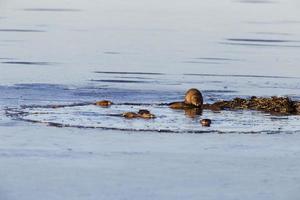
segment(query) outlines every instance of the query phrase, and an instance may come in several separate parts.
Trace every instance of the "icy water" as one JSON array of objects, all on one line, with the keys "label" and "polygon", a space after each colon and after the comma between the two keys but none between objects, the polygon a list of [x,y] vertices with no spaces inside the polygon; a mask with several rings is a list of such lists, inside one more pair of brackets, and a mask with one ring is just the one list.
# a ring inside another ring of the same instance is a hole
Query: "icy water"
[{"label": "icy water", "polygon": [[[84,127],[99,127],[115,129],[184,132],[272,132],[282,131],[295,132],[300,130],[297,116],[288,116],[276,117],[256,112],[228,112],[214,113],[205,111],[193,121],[180,112],[172,112],[165,107],[157,107],[156,104],[182,100],[185,89],[193,87],[202,90],[206,103],[238,96],[248,97],[252,95],[263,96],[281,95],[299,100],[300,76],[299,64],[300,36],[300,16],[298,12],[300,3],[294,0],[278,1],[224,1],[197,2],[167,1],[163,3],[159,1],[144,2],[138,1],[123,2],[119,1],[95,1],[87,2],[51,1],[47,2],[21,1],[2,1],[0,19],[0,82],[2,119],[8,120],[4,115],[5,108],[14,108],[24,105],[67,104],[89,102],[104,99],[108,99],[119,104],[130,103],[146,104],[142,108],[152,109],[159,118],[151,121],[134,120],[130,122],[116,118],[107,117],[107,115],[137,109],[130,105],[103,110],[95,107],[74,107],[57,111],[47,110],[51,115],[38,115],[39,109],[27,113],[25,120],[58,123],[65,125]],[[209,129],[201,128],[197,122],[206,116],[214,120],[213,127]]]},{"label": "icy water", "polygon": [[[300,188],[299,158],[300,154],[300,116],[277,116],[255,111],[223,111],[218,113],[206,110],[194,117],[194,113],[168,109],[167,103],[182,100],[186,90],[193,87],[202,91],[205,103],[237,97],[264,96],[288,96],[295,100],[300,100],[300,11],[300,0],[163,0],[85,0],[0,0],[0,200],[66,200],[111,200],[121,199],[140,200],[180,200],[184,199],[225,200],[239,199],[252,200],[298,200]],[[147,108],[158,117],[150,120],[137,119],[130,120],[120,117],[121,112],[134,111]],[[111,100],[115,104],[108,108],[97,107],[92,103],[103,99]],[[198,121],[203,118],[212,118],[212,127],[202,127]]]}]

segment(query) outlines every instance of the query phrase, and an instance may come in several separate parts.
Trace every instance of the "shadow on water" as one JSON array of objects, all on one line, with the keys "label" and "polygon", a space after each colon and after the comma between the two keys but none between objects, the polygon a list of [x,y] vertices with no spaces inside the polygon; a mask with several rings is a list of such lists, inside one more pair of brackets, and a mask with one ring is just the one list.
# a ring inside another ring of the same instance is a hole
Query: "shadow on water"
[{"label": "shadow on water", "polygon": [[14,43],[23,42],[23,40],[1,40],[0,42],[9,43]]},{"label": "shadow on water", "polygon": [[6,64],[21,65],[39,65],[41,66],[52,65],[55,63],[45,62],[37,62],[21,61],[4,61],[6,62],[1,62],[2,64]]},{"label": "shadow on water", "polygon": [[160,73],[144,72],[120,72],[104,71],[96,71],[93,73],[102,74],[125,74],[140,75],[164,75],[164,73]]},{"label": "shadow on water", "polygon": [[283,45],[269,44],[253,43],[247,43],[231,42],[220,42],[220,44],[229,45],[247,46],[262,47],[279,47],[294,48],[300,48],[300,45]]},{"label": "shadow on water", "polygon": [[27,8],[22,10],[27,11],[31,11],[46,12],[79,12],[83,10],[79,9],[75,9],[59,8]]},{"label": "shadow on water", "polygon": [[299,48],[300,46],[293,43],[299,43],[300,41],[296,40],[292,40],[274,39],[265,39],[247,38],[228,38],[225,40],[229,42],[220,42],[220,44],[231,45],[251,46],[262,47],[284,47]]},{"label": "shadow on water", "polygon": [[226,42],[220,42],[220,44],[229,45],[251,46],[262,47],[284,47],[299,48],[300,46],[300,45],[296,45],[295,43],[299,43],[300,41],[294,40],[273,39],[266,39],[248,38],[228,38],[227,37]]},{"label": "shadow on water", "polygon": [[0,60],[16,60],[16,58],[2,57],[0,57]]},{"label": "shadow on water", "polygon": [[273,32],[254,32],[254,34],[261,35],[277,35],[284,36],[291,35],[293,34],[287,33]]},{"label": "shadow on water", "polygon": [[102,53],[107,54],[115,55],[122,54],[119,52],[110,51],[106,51]]},{"label": "shadow on water", "polygon": [[282,79],[280,78],[289,79],[300,79],[300,77],[295,77],[279,76],[273,76],[257,75],[238,75],[222,74],[187,74],[189,73],[183,75],[194,76],[201,76],[205,77],[209,76],[214,77],[233,77],[250,78],[275,78]]},{"label": "shadow on water", "polygon": [[111,79],[107,80],[97,80],[92,79],[92,80],[89,81],[96,82],[113,83],[149,83],[153,81],[148,81],[132,80],[115,80]]},{"label": "shadow on water", "polygon": [[238,61],[242,61],[242,59],[235,59],[227,58],[211,57],[199,57],[197,58],[193,58],[193,60],[185,61],[182,63],[198,64],[210,64],[214,65],[223,64],[228,64],[229,62]]},{"label": "shadow on water", "polygon": [[250,24],[254,24],[269,25],[284,25],[295,24],[299,24],[300,22],[299,20],[281,20],[279,21],[247,21],[244,23]]},{"label": "shadow on water", "polygon": [[47,32],[42,30],[27,29],[0,29],[0,32],[15,32],[28,33],[26,32],[30,33],[33,32],[31,33],[36,32],[38,32],[36,33],[41,32]]},{"label": "shadow on water", "polygon": [[212,65],[217,64],[215,65],[222,64],[227,64],[223,62],[213,62],[205,61],[207,62],[203,61],[183,61],[183,63],[196,64],[214,64]]},{"label": "shadow on water", "polygon": [[268,43],[280,43],[295,42],[300,42],[298,41],[285,40],[273,39],[259,39],[243,38],[227,38],[229,39],[225,39],[229,41],[240,42],[253,42]]},{"label": "shadow on water", "polygon": [[212,57],[200,57],[198,58],[193,58],[196,59],[201,60],[205,60],[220,61],[242,61],[242,59],[236,59],[226,58]]},{"label": "shadow on water", "polygon": [[239,0],[236,2],[245,3],[259,4],[263,4],[278,3],[276,1],[264,0]]}]

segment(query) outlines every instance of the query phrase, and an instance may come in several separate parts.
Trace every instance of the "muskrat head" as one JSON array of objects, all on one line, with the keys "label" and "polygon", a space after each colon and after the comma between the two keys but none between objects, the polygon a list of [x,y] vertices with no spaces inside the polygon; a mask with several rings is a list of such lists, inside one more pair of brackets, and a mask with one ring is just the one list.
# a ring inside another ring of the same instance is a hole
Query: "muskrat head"
[{"label": "muskrat head", "polygon": [[203,104],[203,99],[202,95],[200,91],[194,88],[191,89],[186,92],[185,99],[185,103],[188,104],[198,107],[201,107]]},{"label": "muskrat head", "polygon": [[202,97],[200,97],[195,95],[191,97],[191,104],[197,106],[198,107],[202,106],[203,101],[202,103]]}]

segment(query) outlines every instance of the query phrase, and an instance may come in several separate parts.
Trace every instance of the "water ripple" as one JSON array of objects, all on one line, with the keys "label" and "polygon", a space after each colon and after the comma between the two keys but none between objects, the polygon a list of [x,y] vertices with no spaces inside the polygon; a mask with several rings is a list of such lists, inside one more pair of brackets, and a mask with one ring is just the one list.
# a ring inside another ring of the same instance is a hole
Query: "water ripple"
[{"label": "water ripple", "polygon": [[46,32],[42,30],[28,29],[0,29],[0,32],[16,32],[27,33],[25,32],[29,33],[32,32],[33,33],[38,32],[36,33],[41,32]]},{"label": "water ripple", "polygon": [[7,62],[2,62],[0,63],[7,64],[22,65],[51,65],[54,63],[46,62],[37,62],[21,61],[5,61]]},{"label": "water ripple", "polygon": [[27,11],[32,11],[47,12],[78,12],[82,11],[81,9],[77,9],[61,8],[27,8],[22,10]]}]

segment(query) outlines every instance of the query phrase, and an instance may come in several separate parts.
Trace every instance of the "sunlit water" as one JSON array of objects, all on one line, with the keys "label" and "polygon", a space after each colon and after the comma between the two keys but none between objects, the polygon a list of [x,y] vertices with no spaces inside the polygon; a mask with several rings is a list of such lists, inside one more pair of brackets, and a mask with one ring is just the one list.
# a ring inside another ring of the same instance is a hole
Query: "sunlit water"
[{"label": "sunlit water", "polygon": [[[94,128],[178,132],[217,132],[221,133],[234,132],[296,132],[300,130],[299,116],[271,116],[267,114],[253,111],[215,113],[208,111],[203,111],[202,115],[192,119],[179,111],[173,111],[164,106],[157,105],[183,99],[184,91],[190,87],[200,88],[207,103],[223,99],[229,99],[237,96],[248,97],[252,95],[260,96],[287,95],[299,101],[300,77],[299,58],[300,46],[300,2],[295,0],[269,1],[265,0],[179,1],[120,1],[116,0],[108,1],[30,1],[5,0],[0,2],[0,125],[10,125],[10,121],[5,115],[5,111],[23,112],[27,114],[12,118],[48,124],[52,123],[83,128]],[[39,105],[87,103],[103,99],[110,99],[118,105],[103,109],[90,105],[57,109],[42,109]],[[149,109],[159,117],[153,120],[126,120],[120,117],[108,116],[128,111],[135,111],[141,108]],[[199,125],[200,118],[210,118],[214,121],[210,128],[204,128]],[[125,103],[139,103],[147,105],[141,106],[121,105]],[[38,105],[28,108],[21,105]]]}]

